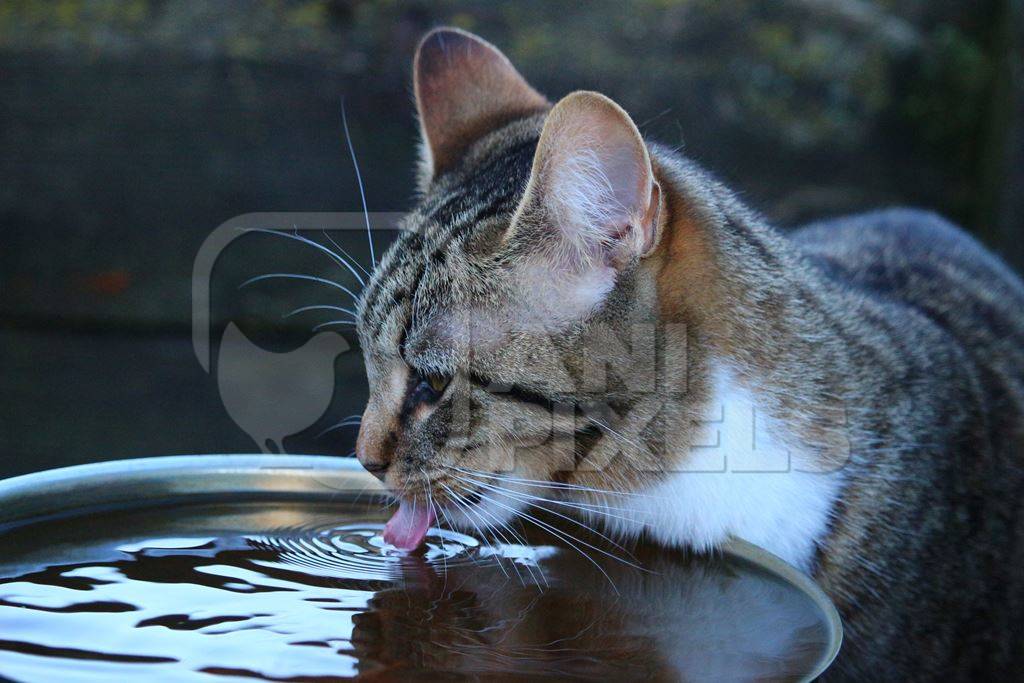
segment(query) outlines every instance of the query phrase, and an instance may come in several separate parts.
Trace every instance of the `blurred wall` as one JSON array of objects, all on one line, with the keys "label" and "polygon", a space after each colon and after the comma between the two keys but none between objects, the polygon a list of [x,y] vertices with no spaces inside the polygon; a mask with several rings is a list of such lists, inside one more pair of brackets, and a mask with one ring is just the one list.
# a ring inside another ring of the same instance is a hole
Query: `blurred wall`
[{"label": "blurred wall", "polygon": [[[415,134],[408,67],[419,35],[436,24],[455,24],[479,33],[502,48],[533,83],[554,100],[578,87],[602,90],[628,109],[647,136],[679,147],[715,172],[781,226],[881,205],[908,204],[939,210],[976,234],[1019,269],[1024,263],[1020,218],[1024,213],[1024,87],[1021,52],[1024,17],[1020,1],[847,0],[576,2],[193,2],[185,0],[7,0],[0,5],[0,222],[4,237],[0,258],[0,350],[6,366],[0,387],[0,475],[70,462],[173,452],[253,450],[254,445],[224,412],[214,379],[197,364],[189,339],[192,263],[203,240],[217,225],[237,215],[262,211],[355,211],[361,204],[341,127],[340,102],[343,96],[371,211],[402,211],[411,201]],[[240,320],[255,341],[282,350],[301,343],[303,331],[276,313],[311,302],[309,290],[285,288],[240,295],[236,284],[283,261],[315,260],[299,248],[247,238],[222,265],[212,333],[216,339],[226,319]],[[338,361],[338,396],[320,427],[360,408],[363,380],[356,352]],[[286,444],[292,450],[347,452],[352,431],[317,440],[318,427]]]}]

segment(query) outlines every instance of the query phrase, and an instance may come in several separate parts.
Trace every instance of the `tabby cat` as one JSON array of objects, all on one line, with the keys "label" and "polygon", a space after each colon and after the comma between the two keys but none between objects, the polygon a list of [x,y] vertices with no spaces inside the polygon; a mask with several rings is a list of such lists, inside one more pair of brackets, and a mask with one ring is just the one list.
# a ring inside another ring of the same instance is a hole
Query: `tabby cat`
[{"label": "tabby cat", "polygon": [[438,513],[457,527],[501,529],[538,495],[565,501],[564,509],[622,539],[645,536],[659,543],[707,552],[733,536],[758,544],[813,575],[831,596],[844,618],[846,640],[832,677],[959,681],[1023,667],[1024,562],[1021,449],[1024,438],[1024,285],[1007,267],[964,233],[935,215],[900,208],[834,220],[784,234],[770,226],[692,160],[643,138],[626,112],[602,94],[576,91],[552,105],[523,79],[496,47],[457,29],[438,29],[424,38],[415,57],[414,85],[423,143],[419,201],[360,298],[357,322],[371,390],[357,444],[357,458],[402,500],[385,537],[401,549],[417,547]]}]

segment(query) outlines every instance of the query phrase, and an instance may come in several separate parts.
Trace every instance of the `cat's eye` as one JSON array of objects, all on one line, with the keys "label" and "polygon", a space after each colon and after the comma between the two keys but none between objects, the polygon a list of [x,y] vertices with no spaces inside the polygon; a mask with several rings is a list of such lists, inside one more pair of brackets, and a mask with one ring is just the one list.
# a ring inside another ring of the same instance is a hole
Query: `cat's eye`
[{"label": "cat's eye", "polygon": [[451,380],[450,376],[431,373],[417,373],[416,377],[417,381],[410,396],[412,403],[431,402],[437,401],[441,397]]},{"label": "cat's eye", "polygon": [[435,374],[427,374],[424,378],[433,391],[439,394],[443,392],[448,385],[451,378]]}]

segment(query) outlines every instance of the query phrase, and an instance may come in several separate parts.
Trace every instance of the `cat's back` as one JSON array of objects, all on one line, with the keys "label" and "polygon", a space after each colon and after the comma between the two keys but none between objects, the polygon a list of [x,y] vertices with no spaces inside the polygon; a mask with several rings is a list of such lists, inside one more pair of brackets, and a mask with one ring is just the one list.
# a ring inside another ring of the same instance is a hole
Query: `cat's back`
[{"label": "cat's back", "polygon": [[[964,232],[935,214],[898,208],[812,224],[789,235],[820,276],[818,286],[852,318],[863,316],[857,341],[878,347],[903,360],[897,382],[887,384],[885,371],[868,372],[859,380],[865,403],[879,407],[888,421],[874,429],[882,449],[864,456],[849,485],[845,519],[837,523],[838,535],[855,528],[871,529],[853,554],[872,558],[883,580],[879,586],[865,579],[854,561],[835,557],[831,576],[821,577],[862,608],[846,614],[851,633],[872,634],[872,645],[860,650],[852,640],[836,670],[836,678],[857,680],[881,666],[902,673],[905,680],[971,680],[1024,666],[1024,647],[1014,635],[1024,628],[1024,582],[1018,569],[1024,558],[1024,284],[1004,263]],[[900,482],[895,488],[878,483],[884,478]],[[875,595],[886,599],[867,609]],[[902,448],[903,439],[922,447]]]},{"label": "cat's back", "polygon": [[1002,261],[965,232],[934,213],[911,209],[889,209],[813,223],[791,233],[790,238],[835,283],[852,288],[866,295],[914,310],[954,337],[973,360],[1002,376],[1006,390],[1016,395],[1019,406],[1024,406],[1024,284]]}]

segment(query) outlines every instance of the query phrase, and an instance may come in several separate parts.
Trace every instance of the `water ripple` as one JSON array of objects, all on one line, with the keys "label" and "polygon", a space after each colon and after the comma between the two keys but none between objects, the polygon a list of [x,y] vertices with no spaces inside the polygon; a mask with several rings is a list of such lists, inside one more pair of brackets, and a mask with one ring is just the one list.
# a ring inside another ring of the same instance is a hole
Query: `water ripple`
[{"label": "water ripple", "polygon": [[271,565],[280,568],[290,565],[322,575],[349,579],[394,581],[403,577],[410,561],[445,570],[467,564],[490,560],[491,556],[480,553],[481,543],[472,537],[455,531],[433,528],[427,534],[423,548],[411,555],[384,542],[382,536],[383,524],[361,523],[342,525],[316,525],[284,527],[247,539],[254,547],[274,551],[277,555],[276,561],[260,561],[261,566]]}]

